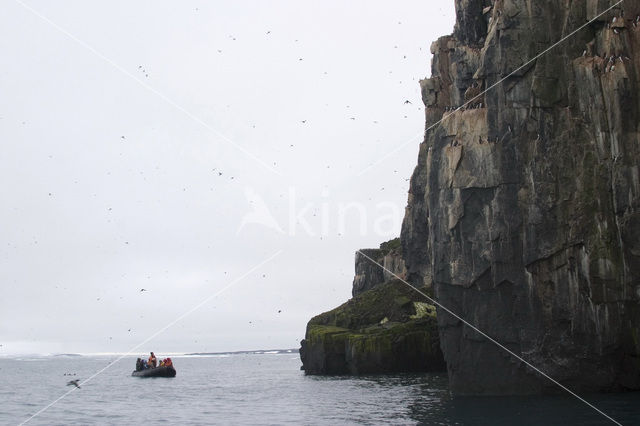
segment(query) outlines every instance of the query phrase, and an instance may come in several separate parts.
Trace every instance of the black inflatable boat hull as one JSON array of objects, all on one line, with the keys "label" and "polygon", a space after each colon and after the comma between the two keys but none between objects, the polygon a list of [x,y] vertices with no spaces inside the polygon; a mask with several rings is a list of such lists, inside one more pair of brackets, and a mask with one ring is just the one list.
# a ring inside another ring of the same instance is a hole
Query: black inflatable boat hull
[{"label": "black inflatable boat hull", "polygon": [[145,370],[135,371],[132,372],[132,376],[139,377],[176,377],[176,370],[172,367],[166,367],[162,367],[150,368]]}]

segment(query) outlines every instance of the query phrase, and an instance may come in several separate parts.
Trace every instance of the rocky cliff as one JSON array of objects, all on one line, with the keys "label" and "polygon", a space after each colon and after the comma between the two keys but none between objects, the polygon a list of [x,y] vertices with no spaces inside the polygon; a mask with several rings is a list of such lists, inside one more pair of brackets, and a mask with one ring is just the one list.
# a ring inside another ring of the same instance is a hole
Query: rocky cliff
[{"label": "rocky cliff", "polygon": [[[445,364],[439,344],[435,306],[428,303],[427,299],[394,277],[403,277],[405,273],[404,262],[401,256],[400,242],[397,238],[381,244],[379,249],[363,249],[356,253],[353,287],[353,298],[341,306],[312,318],[307,325],[305,337],[301,344],[300,354],[304,369],[307,374],[359,374],[405,372],[445,371]],[[385,267],[385,270],[367,258],[367,256]],[[422,288],[423,293],[431,293],[431,288]]]},{"label": "rocky cliff", "polygon": [[[615,3],[611,0],[566,1],[562,0],[456,0],[457,22],[453,33],[432,44],[432,77],[421,82],[427,128],[412,178],[401,238],[408,280],[418,286],[432,286],[437,300],[563,384],[579,390],[640,389],[640,64],[640,1],[627,0],[524,67],[519,67]],[[528,393],[553,389],[553,385],[445,312],[438,311],[437,321],[452,392],[471,394]]]},{"label": "rocky cliff", "polygon": [[337,308],[312,318],[308,323],[305,338],[301,343],[300,354],[305,374],[359,374],[405,372],[444,371],[445,366],[439,343],[435,307],[429,304],[426,298],[422,297],[399,280],[391,280],[361,293]]},{"label": "rocky cliff", "polygon": [[[399,238],[381,244],[379,249],[362,249],[355,253],[355,274],[352,289],[352,294],[354,297],[384,282],[394,278],[395,276],[404,277],[406,271],[401,251],[401,246]],[[378,264],[383,265],[382,269]]]}]

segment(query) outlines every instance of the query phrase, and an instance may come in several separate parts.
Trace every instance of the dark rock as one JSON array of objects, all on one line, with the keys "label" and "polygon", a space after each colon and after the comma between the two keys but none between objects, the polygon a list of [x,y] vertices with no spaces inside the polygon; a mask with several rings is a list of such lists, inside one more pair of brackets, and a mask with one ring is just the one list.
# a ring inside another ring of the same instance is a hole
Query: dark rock
[{"label": "dark rock", "polygon": [[385,242],[380,245],[380,249],[362,249],[355,253],[355,273],[352,290],[352,295],[355,296],[397,276],[404,277],[406,271],[402,257],[400,239],[396,239]]},{"label": "dark rock", "polygon": [[[604,24],[623,11],[618,7],[526,67],[518,67],[611,5],[601,1],[580,2],[521,0],[456,0],[457,20],[454,35],[440,38],[433,46],[432,77],[421,82],[428,126],[438,122],[447,108],[459,106],[474,93],[472,87],[492,88],[473,107],[456,111],[426,132],[412,179],[401,239],[408,280],[416,286],[433,286],[437,300],[563,384],[580,391],[640,389],[640,58],[632,54],[640,50],[640,31],[629,22],[614,32]],[[448,369],[451,391],[460,394],[506,394],[558,390],[554,385],[444,311],[437,312],[441,344]],[[628,21],[640,13],[640,3],[633,1],[621,3]],[[622,55],[612,71],[609,55]],[[507,80],[490,87],[517,69]]]},{"label": "dark rock", "polygon": [[[375,263],[376,262],[382,264],[384,256],[384,251],[379,249],[363,249],[355,253],[355,274],[352,289],[352,294],[354,297],[361,293],[370,289],[384,282],[384,273],[382,268]],[[369,259],[370,258],[376,261],[375,262]]]},{"label": "dark rock", "polygon": [[445,365],[439,346],[435,307],[428,304],[426,299],[399,280],[392,280],[360,294],[338,308],[315,317],[308,322],[305,338],[301,343],[300,354],[303,364],[303,368],[307,374],[361,374],[403,372],[444,371]]}]

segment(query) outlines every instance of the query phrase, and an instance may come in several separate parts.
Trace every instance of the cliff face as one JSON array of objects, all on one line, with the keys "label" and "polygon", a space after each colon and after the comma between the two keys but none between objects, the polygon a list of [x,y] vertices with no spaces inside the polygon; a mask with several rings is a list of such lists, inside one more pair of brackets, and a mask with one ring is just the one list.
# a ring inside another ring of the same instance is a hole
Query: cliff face
[{"label": "cliff face", "polygon": [[[394,278],[394,276],[403,277],[406,272],[404,262],[400,248],[400,243],[399,238],[382,243],[380,249],[363,249],[355,253],[355,274],[353,282],[352,293],[354,297],[376,286]],[[374,259],[377,264],[368,259]],[[378,264],[383,265],[384,269],[379,266]]]},{"label": "cliff face", "polygon": [[384,252],[379,249],[364,249],[355,253],[355,274],[352,287],[352,296],[356,296],[384,282],[385,281],[383,269],[381,268],[375,263],[368,259],[365,255],[377,262],[382,264],[384,257]]},{"label": "cliff face", "polygon": [[[433,43],[432,77],[421,82],[427,128],[450,113],[449,117],[426,132],[412,180],[401,237],[408,278],[415,286],[432,285],[438,301],[562,383],[580,390],[640,389],[640,140],[638,131],[640,108],[640,24],[635,24],[640,2],[628,0],[493,88],[463,110],[451,111],[451,107],[460,106],[614,3],[603,0],[569,2],[558,0],[456,0],[457,22],[454,33]],[[449,374],[451,390],[457,393],[523,393],[544,391],[554,386],[445,312],[437,312],[441,344]]]}]

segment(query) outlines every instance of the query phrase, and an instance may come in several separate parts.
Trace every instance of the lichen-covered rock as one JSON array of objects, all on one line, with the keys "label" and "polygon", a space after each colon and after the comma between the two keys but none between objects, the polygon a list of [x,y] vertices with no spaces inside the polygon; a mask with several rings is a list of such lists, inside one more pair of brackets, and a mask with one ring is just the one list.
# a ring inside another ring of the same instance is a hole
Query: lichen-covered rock
[{"label": "lichen-covered rock", "polygon": [[425,298],[398,280],[392,280],[360,294],[334,310],[318,315],[308,322],[305,338],[301,343],[300,354],[306,374],[363,374],[397,372],[444,371],[445,367],[439,345],[435,307],[427,303]]},{"label": "lichen-covered rock", "polygon": [[[627,1],[523,68],[517,68],[612,4],[608,1],[456,0],[457,22],[453,36],[443,37],[433,44],[432,77],[421,82],[428,127],[438,124],[426,132],[412,179],[401,237],[409,282],[420,286],[433,284],[436,297],[443,304],[560,382],[579,390],[640,389],[640,53],[640,26],[633,21],[640,12],[640,1]],[[453,392],[468,394],[526,393],[549,390],[555,386],[445,312],[437,312],[441,343]],[[489,88],[486,94],[475,98],[479,88]],[[466,102],[465,108],[451,111]]]}]

